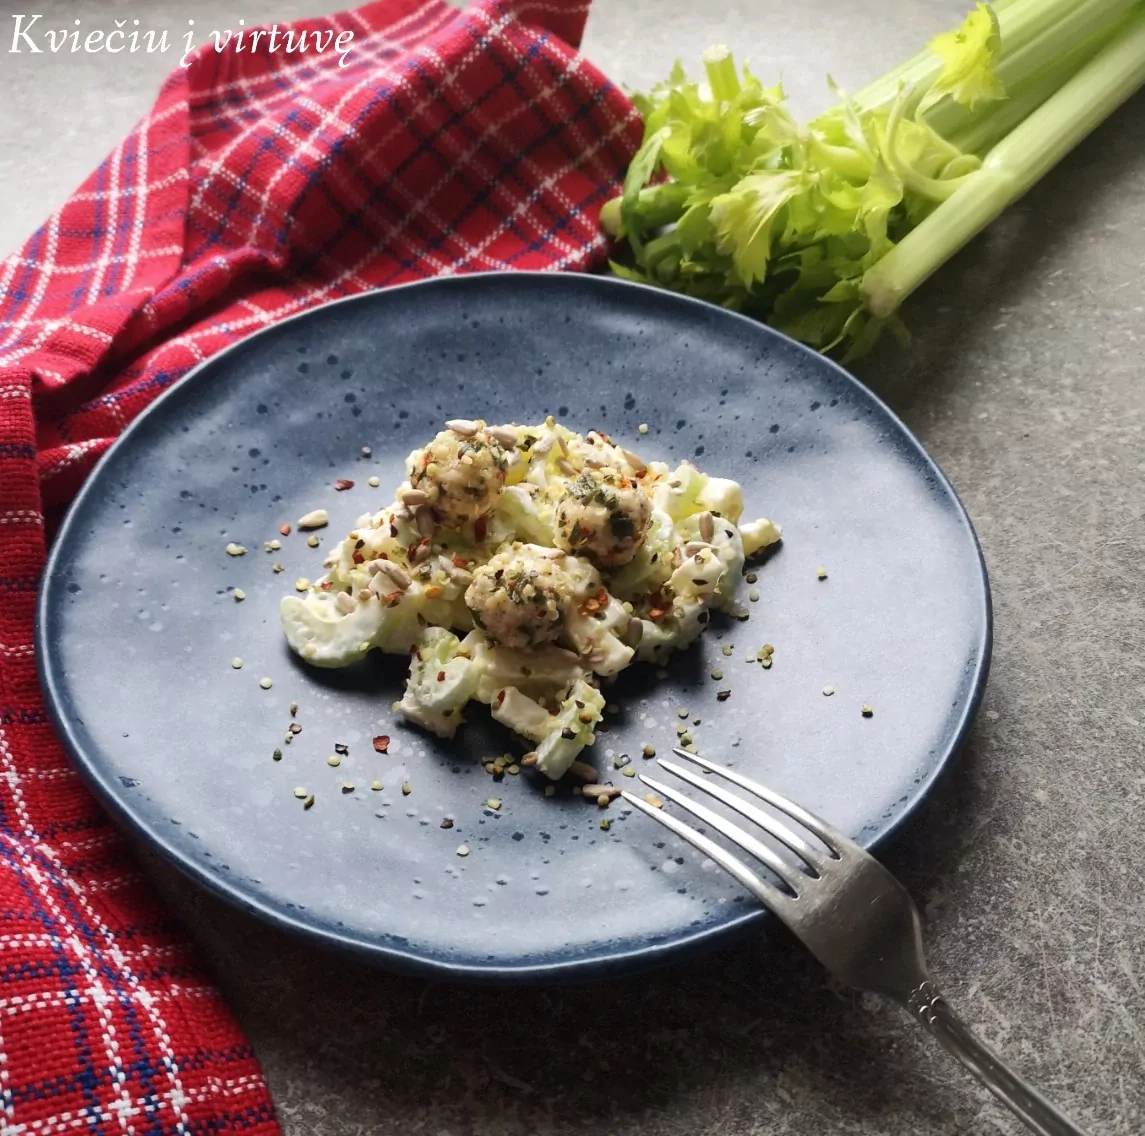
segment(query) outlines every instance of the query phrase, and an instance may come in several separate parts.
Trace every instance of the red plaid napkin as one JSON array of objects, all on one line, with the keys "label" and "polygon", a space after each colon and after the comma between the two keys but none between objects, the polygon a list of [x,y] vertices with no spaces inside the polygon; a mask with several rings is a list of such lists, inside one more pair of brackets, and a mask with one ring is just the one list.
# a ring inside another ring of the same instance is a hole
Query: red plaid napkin
[{"label": "red plaid napkin", "polygon": [[596,264],[606,251],[595,222],[599,207],[616,189],[641,130],[629,101],[576,52],[588,0],[485,0],[460,13],[440,0],[379,0],[353,12],[292,26],[355,33],[345,68],[335,52],[286,55],[207,47],[166,82],[153,109],[69,201],[0,270],[0,968],[0,1131],[34,1134],[277,1131],[270,1099],[249,1047],[177,932],[171,928],[113,830],[73,773],[48,725],[33,667],[33,609],[49,523],[127,422],[190,367],[243,335],[324,300],[441,273],[515,268],[582,269]]}]

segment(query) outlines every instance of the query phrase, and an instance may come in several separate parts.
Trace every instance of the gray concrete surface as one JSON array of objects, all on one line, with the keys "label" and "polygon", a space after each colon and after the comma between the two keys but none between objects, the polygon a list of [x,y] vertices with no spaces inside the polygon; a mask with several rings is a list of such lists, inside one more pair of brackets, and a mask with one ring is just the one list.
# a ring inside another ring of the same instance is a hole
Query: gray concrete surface
[{"label": "gray concrete surface", "polygon": [[[1145,322],[1145,166],[1140,99],[1122,111],[914,300],[908,313],[917,338],[909,353],[885,348],[860,369],[924,440],[964,498],[984,543],[997,606],[995,663],[984,709],[961,764],[886,857],[922,903],[934,970],[968,1020],[1095,1133],[1124,1136],[1145,1130],[1145,744],[1145,594],[1142,589],[1145,386],[1140,358]],[[164,890],[203,940],[204,952],[261,1055],[288,1136],[376,1133],[380,1136],[575,1136],[608,1128],[639,1136],[846,1133],[862,1136],[1019,1132],[1019,1127],[889,1007],[826,984],[818,968],[780,934],[696,964],[610,987],[539,991],[456,990],[366,970],[283,939],[163,875]],[[584,49],[614,78],[639,87],[659,77],[676,54],[692,59],[708,41],[730,41],[767,76],[781,71],[800,109],[820,105],[825,70],[852,88],[904,56],[961,12],[962,0],[823,0],[811,5],[778,0],[701,5],[685,0],[597,0]],[[159,60],[0,58],[0,248],[11,249],[102,155],[146,105],[163,69]],[[234,12],[229,0],[130,6],[208,22]],[[301,0],[250,0],[240,11],[250,21],[305,11]],[[42,8],[89,18],[128,6],[72,0]]]}]

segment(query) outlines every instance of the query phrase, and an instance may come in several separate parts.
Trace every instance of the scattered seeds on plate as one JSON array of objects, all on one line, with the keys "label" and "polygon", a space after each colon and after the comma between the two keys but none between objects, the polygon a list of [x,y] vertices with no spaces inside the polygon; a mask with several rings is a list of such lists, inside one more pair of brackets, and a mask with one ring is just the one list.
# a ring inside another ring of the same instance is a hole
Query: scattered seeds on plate
[{"label": "scattered seeds on plate", "polygon": [[499,811],[502,806],[502,800],[498,798],[489,798],[484,801],[485,807],[493,811]]},{"label": "scattered seeds on plate", "polygon": [[370,786],[371,790],[375,792],[384,790],[384,784],[379,780],[372,781]]},{"label": "scattered seeds on plate", "polygon": [[832,696],[835,692],[835,687],[828,685],[822,688],[822,694],[828,697]]},{"label": "scattered seeds on plate", "polygon": [[354,783],[347,781],[343,781],[341,784],[341,790],[343,794],[348,794],[353,792],[355,788]]},{"label": "scattered seeds on plate", "polygon": [[246,597],[245,592],[240,588],[235,588],[233,592],[233,597],[236,602],[242,602]]},{"label": "scattered seeds on plate", "polygon": [[361,448],[361,456],[364,458],[369,458],[372,453],[371,447],[368,445],[363,445]]},{"label": "scattered seeds on plate", "polygon": [[281,541],[274,539],[264,542],[264,552],[269,553],[279,551],[282,547]]},{"label": "scattered seeds on plate", "polygon": [[649,427],[647,423],[641,423],[638,427],[638,431],[641,435],[645,435],[649,433]]},{"label": "scattered seeds on plate", "polygon": [[284,566],[280,562],[276,562],[272,564],[272,570],[275,574],[279,574],[284,570]]},{"label": "scattered seeds on plate", "polygon": [[642,754],[646,758],[652,758],[656,756],[656,750],[650,743],[643,746]]},{"label": "scattered seeds on plate", "polygon": [[316,548],[319,547],[320,541],[319,537],[315,534],[313,534],[307,538],[307,545],[312,548]]},{"label": "scattered seeds on plate", "polygon": [[730,644],[725,644],[722,648],[722,653],[725,657],[729,657],[733,654],[734,650],[734,646]]},{"label": "scattered seeds on plate", "polygon": [[865,718],[869,718],[873,716],[873,710],[871,706],[867,704],[863,704],[861,708],[861,715]]},{"label": "scattered seeds on plate", "polygon": [[816,571],[817,578],[822,581],[828,579],[828,574],[826,569],[822,567],[818,567]]},{"label": "scattered seeds on plate", "polygon": [[305,799],[308,795],[308,790],[304,787],[299,786],[294,789],[294,796],[299,799]]},{"label": "scattered seeds on plate", "polygon": [[612,821],[608,818],[602,818],[599,823],[599,827],[604,831],[608,831],[611,826]]},{"label": "scattered seeds on plate", "polygon": [[412,788],[409,782],[407,781],[402,783],[401,790],[402,794],[406,796],[410,795],[412,792]]},{"label": "scattered seeds on plate", "polygon": [[723,678],[723,674],[722,670],[716,669],[711,672],[711,677],[714,681],[718,681]]},{"label": "scattered seeds on plate", "polygon": [[304,811],[309,809],[315,804],[315,796],[312,792],[304,800],[303,805]]},{"label": "scattered seeds on plate", "polygon": [[232,557],[239,557],[245,555],[246,551],[246,547],[234,542],[229,542],[226,547],[226,554]]},{"label": "scattered seeds on plate", "polygon": [[372,742],[374,750],[379,753],[387,753],[390,743],[390,737],[387,735],[378,735],[373,738]]},{"label": "scattered seeds on plate", "polygon": [[748,584],[754,584],[757,582],[758,578],[757,574],[754,572],[750,572],[746,574],[745,579]]},{"label": "scattered seeds on plate", "polygon": [[264,690],[270,690],[273,684],[271,677],[263,677],[260,681],[259,685]]},{"label": "scattered seeds on plate", "polygon": [[749,600],[752,602],[758,602],[760,595],[760,591],[756,588],[752,588],[749,592]]},{"label": "scattered seeds on plate", "polygon": [[445,830],[452,829],[454,825],[454,820],[450,817],[443,817],[440,823],[440,828]]},{"label": "scattered seeds on plate", "polygon": [[367,484],[372,488],[378,488],[380,485],[380,479],[376,476],[371,476],[368,480]]},{"label": "scattered seeds on plate", "polygon": [[663,801],[653,793],[647,793],[644,797],[645,802],[656,808],[663,808]]},{"label": "scattered seeds on plate", "polygon": [[291,701],[289,705],[289,712],[292,717],[296,716],[298,709],[298,705],[297,701]]},{"label": "scattered seeds on plate", "polygon": [[469,855],[470,850],[467,844],[460,844],[456,850],[456,854],[460,857],[465,857]]},{"label": "scattered seeds on plate", "polygon": [[237,670],[242,668],[244,664],[243,658],[235,656],[237,657],[232,658],[230,664],[232,668]]},{"label": "scattered seeds on plate", "polygon": [[328,765],[332,767],[338,767],[341,763],[341,758],[337,754],[329,755],[326,760]]},{"label": "scattered seeds on plate", "polygon": [[296,591],[301,592],[306,592],[310,586],[310,582],[308,578],[304,577],[299,577],[295,582],[294,586]]},{"label": "scattered seeds on plate", "polygon": [[272,759],[276,761],[280,761],[283,755],[281,748],[274,748],[272,755]]},{"label": "scattered seeds on plate", "polygon": [[717,700],[720,702],[725,702],[731,697],[731,689],[726,689],[717,692]]}]

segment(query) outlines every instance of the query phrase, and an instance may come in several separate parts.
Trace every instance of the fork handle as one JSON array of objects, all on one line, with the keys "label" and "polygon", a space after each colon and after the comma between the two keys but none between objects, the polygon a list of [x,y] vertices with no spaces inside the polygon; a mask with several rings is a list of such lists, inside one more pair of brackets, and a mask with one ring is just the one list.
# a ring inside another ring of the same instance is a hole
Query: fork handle
[{"label": "fork handle", "polygon": [[1004,1104],[1033,1131],[1041,1136],[1087,1136],[1082,1130],[1012,1069],[997,1055],[976,1037],[958,1017],[937,990],[928,983],[924,983],[912,995],[907,1007],[920,1023],[955,1057],[969,1070]]}]

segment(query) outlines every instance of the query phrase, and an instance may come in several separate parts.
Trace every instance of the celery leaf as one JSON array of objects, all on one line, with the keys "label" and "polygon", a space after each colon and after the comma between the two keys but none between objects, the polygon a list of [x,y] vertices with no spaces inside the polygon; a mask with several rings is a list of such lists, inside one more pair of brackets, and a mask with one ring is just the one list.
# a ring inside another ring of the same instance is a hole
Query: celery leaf
[{"label": "celery leaf", "polygon": [[930,43],[930,48],[943,61],[942,71],[924,100],[924,108],[948,93],[959,104],[973,109],[981,102],[1005,98],[1005,90],[993,70],[1002,45],[997,17],[991,5],[980,2],[957,29],[936,36]]}]

